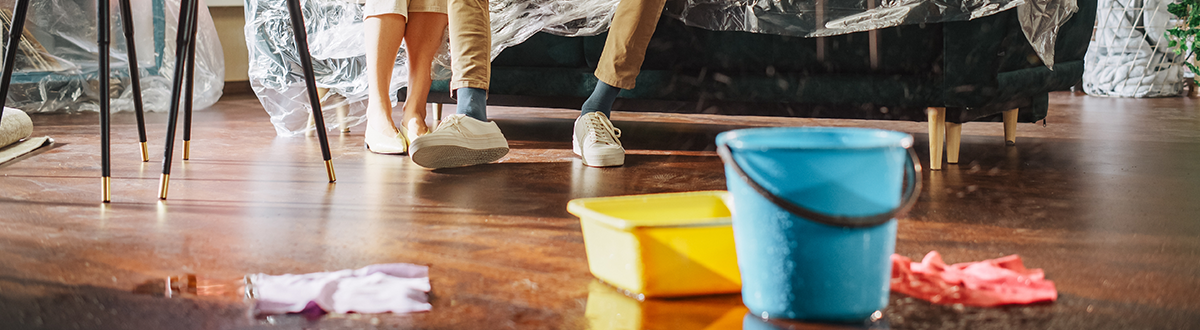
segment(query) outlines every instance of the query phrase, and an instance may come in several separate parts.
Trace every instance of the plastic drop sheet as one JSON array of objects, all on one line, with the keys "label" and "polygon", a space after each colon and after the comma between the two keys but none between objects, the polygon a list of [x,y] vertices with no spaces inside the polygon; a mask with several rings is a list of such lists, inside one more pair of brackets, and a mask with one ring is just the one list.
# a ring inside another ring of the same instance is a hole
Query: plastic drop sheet
[{"label": "plastic drop sheet", "polygon": [[[6,106],[18,108],[31,112],[76,111],[99,111],[99,83],[96,0],[37,0],[30,2],[23,42],[18,53]],[[175,63],[175,42],[180,4],[179,0],[130,0],[144,107],[148,111],[167,111],[169,106]],[[197,43],[193,103],[195,108],[200,109],[210,106],[220,98],[224,84],[224,57],[213,22],[205,4],[201,0],[197,33]],[[134,110],[124,27],[117,1],[111,1],[110,82],[111,111],[130,111]],[[7,42],[7,30],[15,0],[0,0],[0,8],[4,18],[3,45]]]},{"label": "plastic drop sheet", "polygon": [[[1052,67],[1054,38],[1059,28],[1078,9],[1073,0],[668,0],[663,13],[689,25],[716,31],[733,31],[811,37],[830,36],[901,25],[969,20],[1016,8],[1026,35],[1046,64]],[[365,122],[367,80],[365,76],[365,51],[363,45],[362,4],[344,0],[301,0],[318,89],[322,90],[322,109],[328,130],[358,125]],[[246,0],[246,33],[250,59],[249,76],[253,87],[280,136],[293,136],[314,129],[307,124],[311,113],[286,6],[281,0]],[[492,57],[540,32],[564,36],[591,36],[607,31],[619,0],[491,0],[489,6],[492,31]],[[407,85],[406,57],[402,47],[396,59],[389,90],[395,91]],[[434,60],[433,79],[449,79],[449,50],[445,45]]]},{"label": "plastic drop sheet", "polygon": [[669,0],[664,13],[677,18],[689,25],[717,31],[735,31],[809,37],[831,36],[911,24],[966,21],[1016,8],[1024,34],[1049,68],[1053,65],[1055,37],[1059,29],[1078,9],[1075,0]]}]

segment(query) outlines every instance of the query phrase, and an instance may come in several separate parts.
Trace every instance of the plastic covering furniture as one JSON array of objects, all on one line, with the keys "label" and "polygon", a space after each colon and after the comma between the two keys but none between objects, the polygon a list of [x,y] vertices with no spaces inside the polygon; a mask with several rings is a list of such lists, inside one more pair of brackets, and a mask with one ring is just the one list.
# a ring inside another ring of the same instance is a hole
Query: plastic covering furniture
[{"label": "plastic covering furniture", "polygon": [[[109,33],[97,33],[99,86],[100,94],[99,104],[101,133],[101,162],[102,202],[107,203],[111,201],[110,188],[111,173],[110,162],[110,97],[109,88],[111,71],[109,65],[109,48],[111,40]],[[0,79],[0,109],[4,109],[16,64],[17,54],[24,45],[34,44],[24,36],[24,27],[31,0],[17,0],[10,21],[9,32],[4,49],[4,66]],[[138,72],[136,56],[136,44],[133,37],[131,6],[130,0],[120,0],[119,3],[124,34],[127,40],[126,49],[130,64],[129,72]],[[143,161],[148,161],[139,75],[130,73],[133,100],[135,107]],[[109,2],[105,1],[102,5],[97,5],[97,31],[110,32]],[[31,58],[38,55],[27,56],[26,61],[31,62]],[[4,117],[0,116],[0,122]]]},{"label": "plastic covering furniture", "polygon": [[[1053,42],[1053,71],[1045,65],[1024,35],[1015,9],[969,20],[902,25],[870,31],[815,38],[756,33],[721,31],[692,27],[666,13],[659,22],[635,89],[622,92],[613,109],[634,111],[930,121],[931,169],[940,169],[943,141],[949,141],[947,161],[957,163],[961,122],[1005,119],[1005,140],[1014,143],[1016,121],[1032,122],[1046,118],[1049,91],[1069,89],[1081,79],[1084,58],[1095,18],[1096,0],[1079,0],[1077,12],[1056,32],[1057,42]],[[488,104],[578,109],[596,83],[593,73],[606,36],[564,37],[542,32],[494,56]],[[448,102],[448,81],[435,81],[430,97],[431,102]],[[668,3],[666,12],[671,13],[673,1]]]}]

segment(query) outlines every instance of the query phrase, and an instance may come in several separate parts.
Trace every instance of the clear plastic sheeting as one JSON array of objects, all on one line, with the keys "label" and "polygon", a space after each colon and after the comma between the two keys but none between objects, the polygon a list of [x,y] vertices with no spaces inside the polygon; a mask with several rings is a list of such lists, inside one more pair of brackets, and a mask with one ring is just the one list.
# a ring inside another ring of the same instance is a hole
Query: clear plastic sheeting
[{"label": "clear plastic sheeting", "polygon": [[[367,91],[361,4],[337,0],[318,0],[314,1],[301,1],[316,82],[322,96],[322,106],[327,128],[334,130],[343,124],[348,127],[365,122],[365,103]],[[248,75],[253,89],[269,115],[278,135],[289,136],[300,134],[313,129],[308,123],[311,109],[286,2],[271,0],[247,0],[244,8],[246,23],[244,31],[249,52],[249,64]],[[406,68],[402,48],[392,75],[392,91],[403,86]],[[344,109],[341,117],[336,114],[339,108]]]},{"label": "clear plastic sheeting", "polygon": [[775,0],[670,0],[665,12],[692,26],[721,31],[734,31],[810,37],[831,36],[910,24],[963,21],[994,14],[1024,4],[1024,0],[832,0],[825,1],[809,0],[792,1]]},{"label": "clear plastic sheeting", "polygon": [[1124,97],[1161,97],[1180,95],[1184,86],[1184,56],[1175,54],[1169,47],[1164,32],[1173,25],[1174,16],[1166,10],[1170,0],[1101,0],[1098,5],[1096,31],[1085,57],[1083,83],[1084,91],[1090,95]]},{"label": "clear plastic sheeting", "polygon": [[493,34],[493,58],[506,48],[523,42],[539,31],[567,37],[596,35],[607,31],[619,0],[492,0],[489,4]]},{"label": "clear plastic sheeting", "polygon": [[669,0],[665,13],[677,18],[689,25],[718,31],[734,31],[812,37],[832,36],[910,24],[932,23],[970,20],[1017,8],[1022,27],[1031,44],[1049,68],[1053,65],[1055,37],[1059,29],[1078,9],[1075,0],[835,0],[826,1],[739,0]]},{"label": "clear plastic sheeting", "polygon": [[1047,68],[1053,69],[1055,44],[1059,29],[1068,20],[1079,10],[1076,0],[1025,0],[1028,1],[1017,8],[1018,16],[1024,34]]},{"label": "clear plastic sheeting", "polygon": [[[322,109],[328,130],[355,126],[364,123],[368,83],[366,75],[362,4],[339,0],[301,0],[317,86],[322,96]],[[288,12],[284,1],[266,0],[248,0],[245,7],[247,44],[250,51],[249,77],[252,87],[269,115],[278,135],[293,136],[315,129],[309,122],[311,108],[305,87]],[[503,49],[521,43],[538,32],[544,31],[564,36],[583,36],[599,34],[607,30],[618,0],[494,0],[489,5],[493,34],[492,57],[497,56]],[[407,57],[402,47],[396,59],[389,90],[396,91],[407,85]],[[433,79],[446,79],[450,78],[448,46],[444,43],[433,64]]]},{"label": "clear plastic sheeting", "polygon": [[[32,112],[72,111],[99,111],[99,83],[96,1],[92,0],[31,0],[24,32],[25,40],[18,54],[6,105]],[[178,0],[131,0],[144,109],[148,111],[166,111],[169,107],[175,56],[175,42],[180,4]],[[193,105],[198,109],[210,106],[220,98],[224,84],[224,57],[213,22],[205,4],[201,1],[199,13]],[[112,111],[130,111],[134,109],[128,69],[127,43],[117,1],[111,1],[110,91]],[[7,30],[15,0],[1,0],[5,25]],[[7,43],[7,31],[1,37],[0,44]]]}]

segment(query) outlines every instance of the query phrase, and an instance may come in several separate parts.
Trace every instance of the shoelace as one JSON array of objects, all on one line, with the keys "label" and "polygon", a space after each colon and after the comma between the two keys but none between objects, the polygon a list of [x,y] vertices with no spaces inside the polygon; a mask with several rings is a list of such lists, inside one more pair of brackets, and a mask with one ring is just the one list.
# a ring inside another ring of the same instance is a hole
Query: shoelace
[{"label": "shoelace", "polygon": [[[589,135],[594,138],[596,142],[600,143],[613,144],[620,146],[621,144],[619,140],[617,140],[621,135],[621,131],[613,126],[610,121],[606,120],[599,115],[590,117],[588,121],[590,129]],[[599,132],[604,132],[609,134],[602,134]]]},{"label": "shoelace", "polygon": [[453,116],[453,115],[445,118],[432,130],[428,132],[431,133],[442,130],[448,128],[452,126],[458,122],[460,118],[459,116]]}]

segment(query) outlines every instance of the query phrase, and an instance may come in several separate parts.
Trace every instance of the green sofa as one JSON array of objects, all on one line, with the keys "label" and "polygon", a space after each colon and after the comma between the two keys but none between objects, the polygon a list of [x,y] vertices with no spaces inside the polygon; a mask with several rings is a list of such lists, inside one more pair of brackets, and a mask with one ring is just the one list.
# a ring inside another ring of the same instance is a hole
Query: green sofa
[{"label": "green sofa", "polygon": [[[1079,11],[1060,29],[1055,50],[1055,70],[1046,69],[1024,37],[1014,9],[970,21],[908,25],[825,38],[804,38],[740,32],[718,32],[687,26],[673,18],[663,16],[651,42],[636,89],[623,91],[613,109],[631,111],[897,120],[931,120],[931,168],[940,169],[943,138],[950,140],[948,161],[957,163],[957,139],[964,121],[998,120],[1007,113],[1006,128],[1015,127],[1016,121],[1032,122],[1046,118],[1049,91],[1069,89],[1081,79],[1083,62],[1095,18],[1096,0],[1081,0]],[[541,33],[500,53],[493,62],[489,104],[533,107],[578,108],[596,84],[593,72],[607,36],[563,37]],[[435,81],[430,102],[449,102],[447,81]],[[871,41],[876,39],[876,59],[872,62]]]}]

